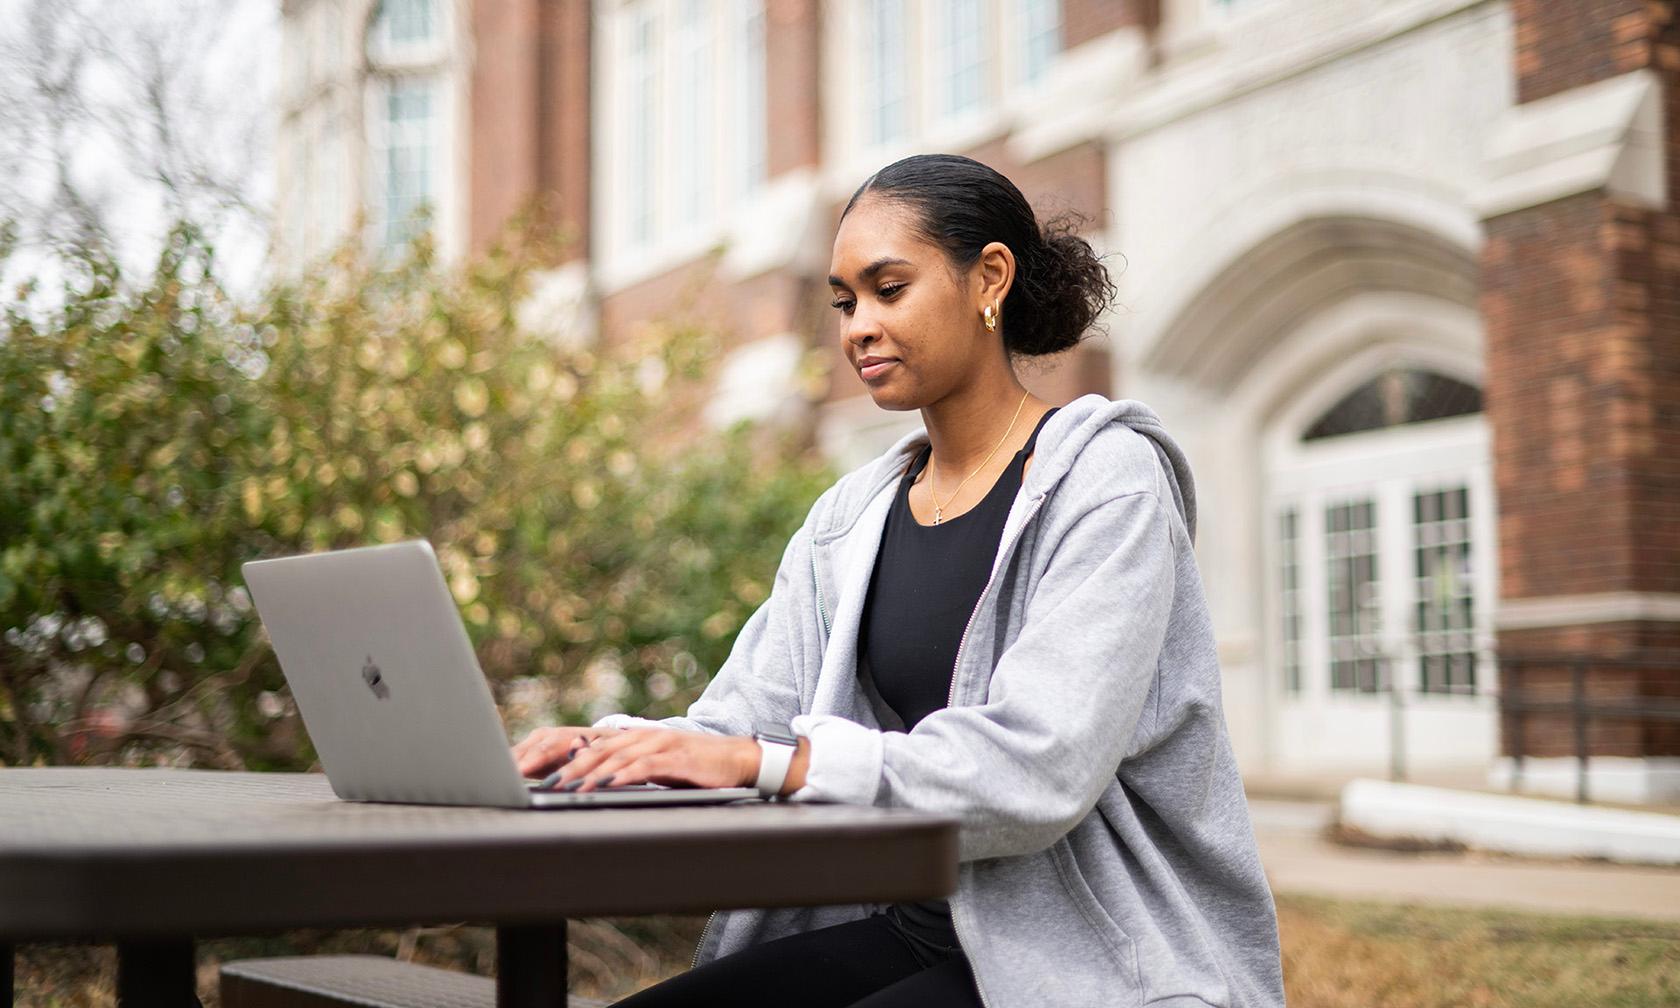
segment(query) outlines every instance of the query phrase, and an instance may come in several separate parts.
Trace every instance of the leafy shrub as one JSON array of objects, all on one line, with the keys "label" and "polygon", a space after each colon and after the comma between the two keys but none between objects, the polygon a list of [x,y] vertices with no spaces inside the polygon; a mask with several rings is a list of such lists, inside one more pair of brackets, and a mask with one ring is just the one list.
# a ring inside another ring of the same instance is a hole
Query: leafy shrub
[{"label": "leafy shrub", "polygon": [[302,768],[312,757],[239,573],[241,562],[262,557],[426,536],[433,543],[482,663],[516,734],[535,722],[587,720],[614,709],[659,716],[686,708],[767,591],[784,543],[832,474],[791,437],[742,425],[702,440],[684,414],[716,355],[718,335],[692,325],[661,325],[611,351],[563,349],[519,326],[516,311],[546,248],[523,240],[454,271],[440,268],[423,242],[405,262],[376,269],[346,254],[250,307],[231,304],[209,277],[210,250],[181,228],[149,278],[131,291],[111,263],[87,257],[72,270],[55,310],[25,310],[27,290],[0,307],[0,763],[151,762],[253,768]]}]

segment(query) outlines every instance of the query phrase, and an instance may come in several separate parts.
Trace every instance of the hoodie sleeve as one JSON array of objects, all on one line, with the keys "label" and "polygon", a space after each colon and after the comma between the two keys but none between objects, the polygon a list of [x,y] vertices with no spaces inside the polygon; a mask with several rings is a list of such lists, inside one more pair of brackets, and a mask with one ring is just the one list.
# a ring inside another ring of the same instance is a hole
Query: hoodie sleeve
[{"label": "hoodie sleeve", "polygon": [[786,723],[801,711],[801,629],[795,622],[816,611],[813,600],[808,597],[815,591],[810,574],[810,515],[804,525],[792,536],[781,559],[769,597],[758,607],[739,632],[726,660],[685,715],[653,720],[620,713],[610,714],[594,722],[594,727],[663,727],[735,735],[751,735],[759,725]]},{"label": "hoodie sleeve", "polygon": [[1060,539],[1032,593],[1019,637],[998,658],[984,704],[940,709],[925,716],[909,733],[878,731],[832,715],[804,715],[793,720],[794,728],[812,739],[806,783],[790,798],[902,807],[957,816],[962,821],[958,851],[962,860],[1023,854],[1043,849],[1068,832],[1090,811],[1125,757],[1153,732],[1155,716],[1144,707],[1152,696],[1175,591],[1175,553],[1170,515],[1153,492],[1139,491],[1109,499],[1081,515]]}]

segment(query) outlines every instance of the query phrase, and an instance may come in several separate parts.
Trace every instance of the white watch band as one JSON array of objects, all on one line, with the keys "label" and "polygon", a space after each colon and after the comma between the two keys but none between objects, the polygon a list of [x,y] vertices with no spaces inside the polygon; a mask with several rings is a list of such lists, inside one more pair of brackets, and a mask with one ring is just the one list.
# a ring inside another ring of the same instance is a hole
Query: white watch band
[{"label": "white watch band", "polygon": [[768,741],[761,738],[757,740],[761,751],[761,761],[755,786],[760,796],[769,799],[780,794],[797,747]]}]

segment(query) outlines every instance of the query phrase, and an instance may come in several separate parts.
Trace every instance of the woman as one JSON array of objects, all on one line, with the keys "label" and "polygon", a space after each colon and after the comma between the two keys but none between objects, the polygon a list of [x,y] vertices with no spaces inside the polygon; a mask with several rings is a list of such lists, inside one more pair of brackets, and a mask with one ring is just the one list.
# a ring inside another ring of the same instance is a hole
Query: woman
[{"label": "woman", "polygon": [[1194,490],[1183,456],[1147,407],[1090,394],[1055,410],[1020,385],[1012,362],[1074,347],[1114,292],[1090,246],[1058,224],[1043,228],[1009,180],[967,157],[914,156],[892,164],[863,183],[846,207],[833,246],[831,281],[845,355],[881,408],[919,411],[926,425],[819,497],[784,553],[770,598],[748,620],[724,665],[686,715],[656,722],[615,714],[588,728],[539,729],[515,748],[527,777],[558,769],[564,788],[645,782],[707,786],[754,785],[792,801],[832,801],[923,809],[961,817],[959,887],[947,902],[729,911],[709,921],[692,970],[621,1002],[625,1005],[975,1006],[1271,1006],[1283,1004],[1276,921],[1223,719],[1214,640],[1192,551]]}]

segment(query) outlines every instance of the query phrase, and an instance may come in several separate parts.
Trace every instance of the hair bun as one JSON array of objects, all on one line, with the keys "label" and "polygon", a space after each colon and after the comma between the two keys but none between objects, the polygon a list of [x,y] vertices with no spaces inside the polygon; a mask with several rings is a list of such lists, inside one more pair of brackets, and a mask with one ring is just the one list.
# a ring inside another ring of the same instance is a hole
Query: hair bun
[{"label": "hair bun", "polygon": [[1078,234],[1084,217],[1067,211],[1043,224],[1034,258],[1024,263],[1018,254],[1017,277],[1005,304],[1006,317],[1017,322],[1007,342],[1013,352],[1034,357],[1065,352],[1080,343],[1118,292],[1103,263],[1089,242]]}]

